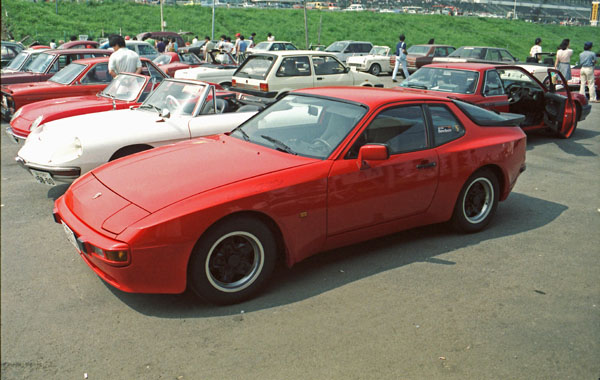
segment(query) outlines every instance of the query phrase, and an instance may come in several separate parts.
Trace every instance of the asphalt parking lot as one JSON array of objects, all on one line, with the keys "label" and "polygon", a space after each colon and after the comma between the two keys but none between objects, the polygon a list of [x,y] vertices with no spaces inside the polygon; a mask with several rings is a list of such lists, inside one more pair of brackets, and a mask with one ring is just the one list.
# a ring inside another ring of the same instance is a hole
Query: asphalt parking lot
[{"label": "asphalt parking lot", "polygon": [[493,223],[481,233],[461,236],[444,225],[424,227],[321,254],[290,269],[281,268],[260,297],[237,306],[217,307],[199,302],[192,294],[172,295],[125,294],[107,285],[86,266],[52,218],[53,202],[66,190],[66,186],[43,187],[13,161],[18,148],[2,132],[1,136],[1,378],[5,379],[578,379],[600,378],[600,105],[596,103],[589,118],[580,124],[571,140],[560,140],[543,133],[528,135],[527,167],[509,198],[500,204]]}]

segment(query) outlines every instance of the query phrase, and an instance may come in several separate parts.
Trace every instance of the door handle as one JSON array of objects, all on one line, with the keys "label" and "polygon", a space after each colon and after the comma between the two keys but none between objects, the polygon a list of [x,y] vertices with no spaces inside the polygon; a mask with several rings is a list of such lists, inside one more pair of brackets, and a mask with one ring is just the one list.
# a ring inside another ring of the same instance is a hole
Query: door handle
[{"label": "door handle", "polygon": [[320,77],[315,78],[318,80],[322,80],[324,78]]},{"label": "door handle", "polygon": [[436,162],[426,162],[426,161],[421,163],[416,166],[417,169],[424,169],[434,167],[436,166]]}]

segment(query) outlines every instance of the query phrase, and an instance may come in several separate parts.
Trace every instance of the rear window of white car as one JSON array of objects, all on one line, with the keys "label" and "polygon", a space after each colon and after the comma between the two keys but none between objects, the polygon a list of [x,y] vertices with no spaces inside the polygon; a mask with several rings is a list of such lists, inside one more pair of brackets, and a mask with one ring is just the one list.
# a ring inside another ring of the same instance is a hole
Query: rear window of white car
[{"label": "rear window of white car", "polygon": [[243,77],[254,79],[265,79],[269,72],[275,60],[276,56],[266,55],[252,55],[246,59],[242,65],[238,68],[234,74],[234,76]]}]

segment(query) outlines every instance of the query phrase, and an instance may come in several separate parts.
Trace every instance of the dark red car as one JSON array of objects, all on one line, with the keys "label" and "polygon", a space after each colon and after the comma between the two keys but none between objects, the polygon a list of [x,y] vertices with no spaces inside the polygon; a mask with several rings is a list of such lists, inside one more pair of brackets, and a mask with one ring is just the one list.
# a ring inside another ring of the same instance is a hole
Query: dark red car
[{"label": "dark red car", "polygon": [[57,49],[95,49],[99,47],[99,43],[95,41],[79,40],[75,41],[69,41],[60,45]]},{"label": "dark red car", "polygon": [[526,136],[516,125],[524,118],[519,115],[500,115],[457,100],[364,87],[321,87],[291,92],[229,133],[164,146],[110,162],[82,176],[55,202],[54,217],[89,267],[110,285],[127,292],[156,293],[182,293],[189,285],[200,297],[216,303],[237,303],[254,295],[269,278],[278,259],[291,266],[317,253],[407,229],[450,220],[460,231],[475,232],[487,226],[495,213],[498,202],[506,199],[525,166]]},{"label": "dark red car", "polygon": [[[413,73],[422,66],[432,63],[434,57],[445,57],[456,50],[454,46],[444,45],[424,44],[426,45],[413,45],[407,49],[407,66],[409,73]],[[393,58],[395,62],[395,56]]]},{"label": "dark red car", "polygon": [[172,77],[177,70],[200,66],[206,63],[199,58],[196,54],[192,53],[164,52],[166,53],[162,53],[152,61],[157,65],[170,76]]},{"label": "dark red car", "polygon": [[[109,57],[102,57],[79,60],[75,61],[56,74],[47,81],[43,82],[16,84],[1,87],[1,94],[2,98],[1,109],[3,119],[10,121],[14,115],[21,115],[20,108],[29,104],[46,100],[77,96],[93,95],[95,97],[98,92],[103,90],[113,79],[108,71],[108,63]],[[145,58],[141,58],[144,74],[153,76],[159,83],[166,75],[149,60]]]},{"label": "dark red car", "polygon": [[35,59],[28,67],[26,72],[20,72],[2,73],[1,78],[2,85],[18,83],[39,82],[47,80],[72,62],[79,59],[99,57],[108,57],[113,51],[102,49],[55,49],[45,51],[37,55]]},{"label": "dark red car", "polygon": [[[521,114],[526,117],[520,126],[526,131],[545,129],[553,130],[560,137],[569,139],[575,130],[578,121],[584,120],[591,110],[591,106],[585,97],[566,88],[543,84],[523,67],[477,63],[443,63],[424,66],[394,90],[413,93],[446,96],[469,102],[495,111]],[[546,68],[555,83],[559,81],[565,82],[560,72],[551,68]]]}]

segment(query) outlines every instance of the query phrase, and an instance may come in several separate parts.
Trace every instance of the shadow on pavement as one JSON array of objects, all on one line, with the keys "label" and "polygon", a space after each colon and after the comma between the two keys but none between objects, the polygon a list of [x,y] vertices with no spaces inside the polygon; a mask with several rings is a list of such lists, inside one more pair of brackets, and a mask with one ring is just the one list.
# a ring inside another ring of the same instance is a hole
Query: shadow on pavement
[{"label": "shadow on pavement", "polygon": [[47,194],[47,198],[52,199],[55,201],[66,192],[70,185],[71,184],[59,184],[61,185],[52,186],[54,187],[50,188]]},{"label": "shadow on pavement", "polygon": [[536,146],[552,143],[556,145],[567,154],[579,157],[594,157],[598,155],[585,147],[586,143],[581,141],[591,139],[600,135],[600,132],[593,131],[587,129],[577,128],[576,130],[570,139],[562,139],[549,132],[543,132],[531,133],[527,135],[527,151],[534,150]]},{"label": "shadow on pavement", "polygon": [[366,242],[318,254],[288,269],[282,266],[276,268],[275,273],[264,290],[255,298],[240,304],[229,306],[214,306],[197,299],[189,290],[179,295],[153,295],[124,293],[106,284],[112,293],[133,309],[143,314],[164,318],[201,318],[239,314],[242,309],[246,313],[298,302],[370,276],[417,262],[425,262],[435,265],[443,265],[449,270],[453,270],[455,263],[436,256],[477,244],[483,241],[514,235],[539,228],[550,223],[566,210],[567,206],[517,193],[512,193],[507,201],[500,203],[496,217],[485,231],[474,234],[457,234],[446,223],[413,229]]}]

